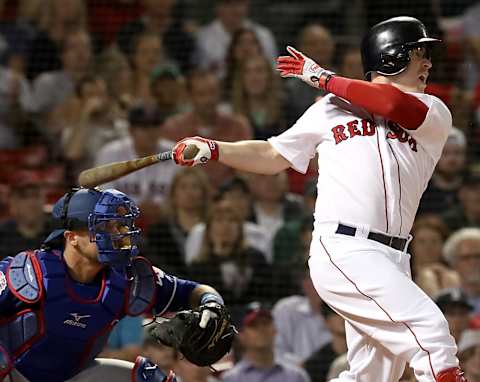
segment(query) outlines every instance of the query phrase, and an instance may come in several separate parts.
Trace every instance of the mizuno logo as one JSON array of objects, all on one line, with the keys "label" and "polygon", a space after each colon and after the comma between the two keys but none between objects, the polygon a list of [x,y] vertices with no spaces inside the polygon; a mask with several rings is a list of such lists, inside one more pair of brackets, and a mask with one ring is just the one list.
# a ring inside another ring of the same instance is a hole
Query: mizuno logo
[{"label": "mizuno logo", "polygon": [[72,319],[66,319],[63,323],[67,325],[78,327],[84,329],[86,328],[87,324],[83,322],[80,321],[82,320],[91,317],[91,315],[81,315],[78,313],[71,313],[69,314],[73,317],[73,321]]}]

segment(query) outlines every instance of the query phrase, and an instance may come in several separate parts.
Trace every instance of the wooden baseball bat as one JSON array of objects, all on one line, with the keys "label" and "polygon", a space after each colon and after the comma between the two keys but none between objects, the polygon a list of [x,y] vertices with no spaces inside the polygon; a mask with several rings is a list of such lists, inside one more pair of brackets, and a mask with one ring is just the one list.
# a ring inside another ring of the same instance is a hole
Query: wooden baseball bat
[{"label": "wooden baseball bat", "polygon": [[[116,162],[99,166],[82,171],[78,178],[78,183],[81,187],[90,188],[115,180],[136,171],[152,165],[162,161],[172,160],[173,156],[172,151],[168,151],[162,153],[120,162]],[[186,159],[193,159],[198,152],[198,148],[194,145],[190,145],[185,148],[183,157]]]}]

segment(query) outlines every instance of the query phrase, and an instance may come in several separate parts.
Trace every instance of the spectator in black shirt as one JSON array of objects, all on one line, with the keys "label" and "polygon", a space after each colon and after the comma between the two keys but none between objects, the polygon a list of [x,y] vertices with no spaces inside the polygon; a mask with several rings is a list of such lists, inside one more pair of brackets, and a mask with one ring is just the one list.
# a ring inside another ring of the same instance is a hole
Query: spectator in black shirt
[{"label": "spectator in black shirt", "polygon": [[331,309],[328,305],[324,303],[321,308],[321,313],[325,320],[325,323],[332,336],[332,341],[328,343],[319,349],[305,361],[304,366],[310,376],[312,382],[325,382],[332,362],[340,355],[347,352],[347,347],[346,343],[344,319]]},{"label": "spectator in black shirt", "polygon": [[433,213],[441,213],[458,203],[458,194],[463,178],[466,162],[466,139],[464,133],[460,130],[454,127],[449,135],[434,173],[421,199],[418,214]]},{"label": "spectator in black shirt", "polygon": [[0,226],[0,258],[4,258],[7,256],[13,256],[22,251],[29,249],[39,248],[43,241],[54,228],[50,219],[44,211],[45,197],[45,190],[40,175],[32,171],[23,171],[17,173],[18,177],[10,190],[10,219],[4,222]]},{"label": "spectator in black shirt", "polygon": [[183,72],[188,72],[191,68],[191,56],[194,49],[194,40],[183,24],[181,18],[176,13],[179,8],[175,8],[175,0],[142,0],[145,11],[143,16],[125,25],[120,31],[117,37],[117,43],[119,47],[127,56],[130,55],[136,35],[147,32],[157,34],[162,40],[168,58],[173,59]]}]

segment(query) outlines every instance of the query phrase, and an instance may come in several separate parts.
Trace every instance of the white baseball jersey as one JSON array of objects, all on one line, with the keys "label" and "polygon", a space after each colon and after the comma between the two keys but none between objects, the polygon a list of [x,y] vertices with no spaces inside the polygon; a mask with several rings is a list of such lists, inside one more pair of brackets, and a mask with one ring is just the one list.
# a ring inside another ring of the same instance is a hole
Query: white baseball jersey
[{"label": "white baseball jersey", "polygon": [[315,226],[321,223],[340,222],[364,227],[371,230],[406,237],[412,226],[421,196],[426,187],[441,153],[452,125],[451,113],[441,100],[431,95],[416,93],[411,93],[427,105],[429,110],[424,122],[415,130],[405,130],[395,123],[377,115],[373,115],[341,98],[330,94],[310,107],[304,114],[291,128],[280,135],[269,139],[270,144],[289,161],[296,170],[305,173],[310,160],[318,152],[319,174],[317,187],[318,194],[315,211]]}]

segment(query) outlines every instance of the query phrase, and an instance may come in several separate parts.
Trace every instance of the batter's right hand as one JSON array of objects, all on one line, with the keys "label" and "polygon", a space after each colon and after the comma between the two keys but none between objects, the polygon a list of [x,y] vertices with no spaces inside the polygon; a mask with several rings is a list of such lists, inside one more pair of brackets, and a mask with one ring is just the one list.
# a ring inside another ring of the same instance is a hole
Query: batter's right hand
[{"label": "batter's right hand", "polygon": [[175,145],[173,149],[173,158],[176,164],[183,166],[194,166],[200,164],[204,164],[210,160],[218,160],[219,152],[218,142],[197,136],[193,137],[184,138]]},{"label": "batter's right hand", "polygon": [[314,61],[299,51],[290,46],[287,46],[287,50],[290,56],[281,56],[277,58],[277,64],[276,68],[282,77],[293,77],[298,78],[315,88],[325,89],[328,82],[334,73],[321,67]]}]

